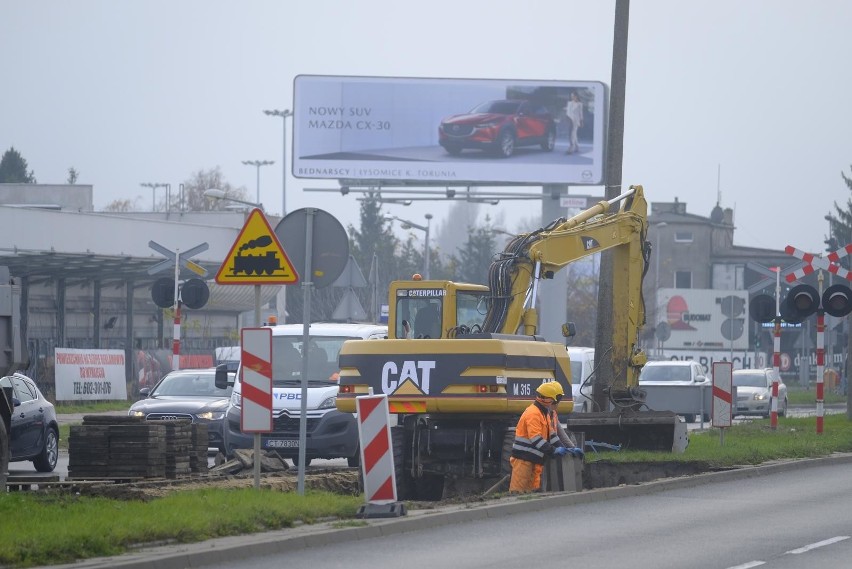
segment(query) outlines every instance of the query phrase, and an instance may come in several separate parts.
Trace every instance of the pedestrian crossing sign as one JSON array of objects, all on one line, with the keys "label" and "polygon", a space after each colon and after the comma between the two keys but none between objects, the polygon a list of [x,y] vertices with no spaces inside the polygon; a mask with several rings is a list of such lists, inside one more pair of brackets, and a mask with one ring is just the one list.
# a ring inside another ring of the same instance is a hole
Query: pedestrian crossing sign
[{"label": "pedestrian crossing sign", "polygon": [[250,213],[242,229],[216,275],[215,280],[217,284],[260,284],[277,285],[296,284],[300,278],[261,209],[255,208]]}]

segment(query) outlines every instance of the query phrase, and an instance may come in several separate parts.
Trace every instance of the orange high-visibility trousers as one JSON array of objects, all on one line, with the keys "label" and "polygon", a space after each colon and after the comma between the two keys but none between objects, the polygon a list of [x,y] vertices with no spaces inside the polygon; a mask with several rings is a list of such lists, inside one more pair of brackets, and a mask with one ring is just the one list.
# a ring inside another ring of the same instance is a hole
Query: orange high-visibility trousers
[{"label": "orange high-visibility trousers", "polygon": [[513,457],[510,457],[510,462],[512,469],[509,491],[512,493],[526,493],[533,492],[539,489],[541,485],[541,477],[543,470],[543,466],[524,460]]}]

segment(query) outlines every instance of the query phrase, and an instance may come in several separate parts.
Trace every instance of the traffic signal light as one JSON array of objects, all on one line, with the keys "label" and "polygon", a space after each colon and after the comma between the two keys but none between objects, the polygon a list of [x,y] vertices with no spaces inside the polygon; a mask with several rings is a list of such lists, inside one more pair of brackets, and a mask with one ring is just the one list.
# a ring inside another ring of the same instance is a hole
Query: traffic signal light
[{"label": "traffic signal light", "polygon": [[749,304],[749,312],[752,319],[761,323],[767,323],[774,320],[776,310],[774,298],[765,294],[761,294],[752,298]]},{"label": "traffic signal light", "polygon": [[[179,297],[181,301],[187,308],[194,309],[200,309],[206,304],[210,297],[209,289],[205,281],[197,278],[190,278],[179,286]],[[157,306],[161,308],[166,308],[174,306],[174,295],[175,283],[174,279],[163,277],[156,280],[151,287],[152,299]]]},{"label": "traffic signal light", "polygon": [[208,286],[203,280],[196,278],[189,278],[182,286],[180,291],[181,301],[185,304],[187,308],[194,309],[201,309],[207,302],[210,295]]},{"label": "traffic signal light", "polygon": [[156,306],[163,308],[173,307],[174,303],[174,296],[175,280],[165,277],[161,277],[154,282],[151,289],[152,295],[152,299]]},{"label": "traffic signal light", "polygon": [[792,320],[784,316],[785,313],[782,306],[782,317],[789,322],[800,322],[817,311],[820,306],[820,298],[816,289],[809,285],[801,284],[792,288],[787,295],[783,304],[787,310],[787,314]]},{"label": "traffic signal light", "polygon": [[852,290],[847,286],[840,284],[829,286],[824,292],[822,298],[822,306],[826,313],[835,317],[842,317],[852,312]]}]

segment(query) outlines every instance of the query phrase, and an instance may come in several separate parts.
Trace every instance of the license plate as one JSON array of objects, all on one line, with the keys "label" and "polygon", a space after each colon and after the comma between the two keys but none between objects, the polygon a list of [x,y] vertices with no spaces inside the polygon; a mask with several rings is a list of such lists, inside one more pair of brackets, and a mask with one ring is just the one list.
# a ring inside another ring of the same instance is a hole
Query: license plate
[{"label": "license plate", "polygon": [[535,397],[536,388],[541,385],[544,380],[540,379],[509,379],[507,387],[507,395],[509,399],[516,398],[530,399]]},{"label": "license plate", "polygon": [[299,448],[299,439],[273,439],[265,442],[265,448]]}]

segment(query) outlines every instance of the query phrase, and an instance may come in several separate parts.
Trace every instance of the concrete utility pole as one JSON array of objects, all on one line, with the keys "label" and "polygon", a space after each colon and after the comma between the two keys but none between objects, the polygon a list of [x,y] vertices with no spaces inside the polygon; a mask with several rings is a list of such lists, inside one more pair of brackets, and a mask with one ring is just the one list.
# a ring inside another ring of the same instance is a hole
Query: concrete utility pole
[{"label": "concrete utility pole", "polygon": [[[622,177],[623,144],[629,9],[629,0],[616,0],[615,8],[613,49],[609,109],[609,129],[607,141],[605,176],[605,199],[613,199],[621,193]],[[593,387],[593,397],[595,408],[605,411],[609,409],[609,400],[603,389],[617,381],[623,385],[626,381],[626,360],[620,360],[626,355],[608,351],[612,343],[614,321],[613,308],[613,290],[612,281],[614,272],[612,251],[603,251],[601,255],[598,296],[598,311],[595,344],[595,364],[597,371]],[[621,362],[618,368],[619,377],[615,378],[615,369],[612,362],[615,358]]]}]

